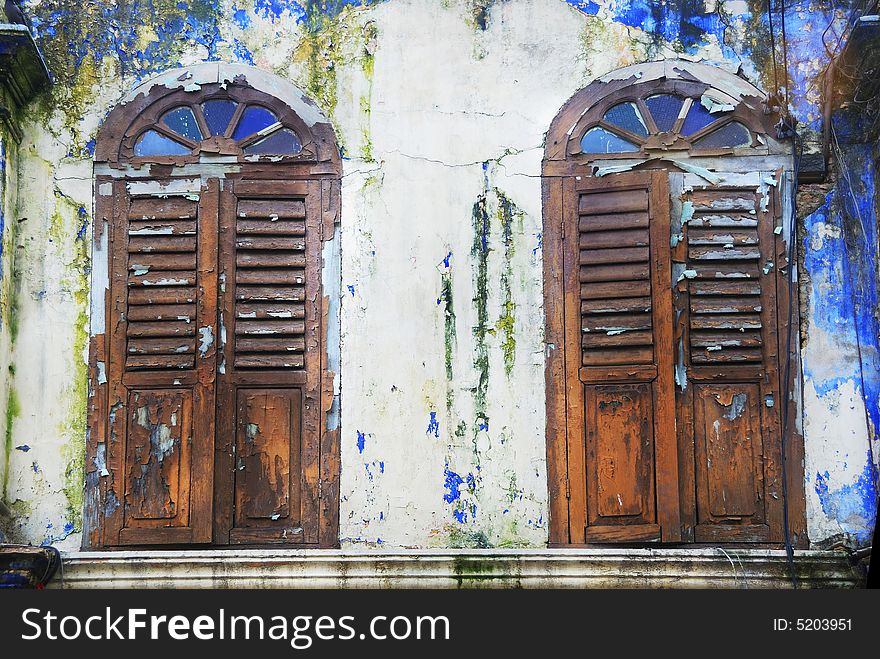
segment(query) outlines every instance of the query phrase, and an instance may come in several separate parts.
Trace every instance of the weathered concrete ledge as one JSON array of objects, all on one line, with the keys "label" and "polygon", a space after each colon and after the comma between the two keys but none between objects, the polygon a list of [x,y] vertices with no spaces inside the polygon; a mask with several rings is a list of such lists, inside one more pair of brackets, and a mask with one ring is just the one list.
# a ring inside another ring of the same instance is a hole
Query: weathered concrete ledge
[{"label": "weathered concrete ledge", "polygon": [[[611,549],[371,550],[236,550],[71,552],[64,554],[63,566],[50,586],[69,588],[537,588],[791,588],[784,550],[694,549]],[[828,551],[797,551],[795,563],[801,587],[818,588],[856,587],[860,582],[845,553]]]}]

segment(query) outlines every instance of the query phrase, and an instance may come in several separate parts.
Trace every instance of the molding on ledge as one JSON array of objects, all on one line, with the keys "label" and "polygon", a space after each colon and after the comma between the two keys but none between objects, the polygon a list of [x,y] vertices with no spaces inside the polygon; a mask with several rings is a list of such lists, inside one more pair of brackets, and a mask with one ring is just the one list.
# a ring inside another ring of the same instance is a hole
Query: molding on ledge
[{"label": "molding on ledge", "polygon": [[[217,550],[69,552],[63,554],[63,570],[59,570],[49,587],[78,588],[698,588],[791,588],[784,550],[733,549],[637,549],[611,548],[607,549],[371,550]],[[860,586],[860,579],[843,552],[805,550],[795,552],[795,563],[801,588],[851,588]]]}]

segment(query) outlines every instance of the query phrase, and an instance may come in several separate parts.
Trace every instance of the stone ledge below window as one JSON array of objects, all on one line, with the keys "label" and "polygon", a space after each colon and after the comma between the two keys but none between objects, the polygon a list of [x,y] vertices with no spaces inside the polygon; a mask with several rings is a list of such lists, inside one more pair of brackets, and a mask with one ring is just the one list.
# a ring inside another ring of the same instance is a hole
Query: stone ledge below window
[{"label": "stone ledge below window", "polygon": [[[786,557],[783,550],[698,548],[686,549],[606,549],[386,550],[223,550],[72,552],[63,554],[63,570],[59,570],[49,587],[78,588],[542,588],[791,588]],[[843,552],[806,550],[795,552],[795,564],[801,588],[859,588],[862,581]]]}]

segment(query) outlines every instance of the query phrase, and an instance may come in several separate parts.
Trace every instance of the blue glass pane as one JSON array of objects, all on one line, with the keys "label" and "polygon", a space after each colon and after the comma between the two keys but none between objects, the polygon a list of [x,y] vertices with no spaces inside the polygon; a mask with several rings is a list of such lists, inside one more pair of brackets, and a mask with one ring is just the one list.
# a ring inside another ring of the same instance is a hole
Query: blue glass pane
[{"label": "blue glass pane", "polygon": [[581,141],[581,148],[583,153],[606,153],[629,152],[635,152],[639,150],[638,146],[600,127],[594,127],[587,131]]},{"label": "blue glass pane", "polygon": [[134,146],[134,156],[188,155],[192,151],[182,144],[163,135],[153,130],[149,130],[142,135]]},{"label": "blue glass pane", "polygon": [[250,106],[245,110],[240,119],[233,135],[233,139],[238,140],[252,135],[277,122],[276,116],[266,109],[258,106]]},{"label": "blue glass pane", "polygon": [[729,148],[751,146],[752,141],[750,132],[743,124],[736,122],[730,122],[696,141],[694,146],[698,148]]},{"label": "blue glass pane", "polygon": [[275,131],[268,136],[244,148],[244,154],[292,154],[299,153],[302,149],[301,143],[297,135],[291,130],[285,128]]},{"label": "blue glass pane", "polygon": [[204,117],[212,136],[220,135],[224,134],[235,111],[237,103],[230,100],[218,99],[206,101],[202,106]]},{"label": "blue glass pane", "polygon": [[627,102],[616,105],[609,109],[604,116],[605,121],[640,136],[647,136],[648,133],[647,128],[637,107],[634,103]]},{"label": "blue glass pane", "polygon": [[645,102],[657,127],[660,132],[664,132],[672,130],[676,120],[678,118],[684,99],[675,95],[661,94],[652,96],[646,99]]},{"label": "blue glass pane", "polygon": [[690,135],[707,126],[722,117],[723,113],[711,114],[698,100],[694,100],[686,116],[680,133],[685,136]]},{"label": "blue glass pane", "polygon": [[201,141],[202,135],[193,112],[190,107],[179,107],[165,114],[163,121],[167,127],[173,130],[179,134],[196,142]]}]

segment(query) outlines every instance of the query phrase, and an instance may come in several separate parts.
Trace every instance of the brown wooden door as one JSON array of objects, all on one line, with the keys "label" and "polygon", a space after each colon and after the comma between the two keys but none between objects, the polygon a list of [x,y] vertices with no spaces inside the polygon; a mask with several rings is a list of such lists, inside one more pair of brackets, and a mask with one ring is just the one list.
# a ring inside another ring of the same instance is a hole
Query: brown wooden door
[{"label": "brown wooden door", "polygon": [[113,181],[114,203],[112,241],[108,373],[110,408],[106,410],[109,434],[106,464],[113,480],[105,509],[105,541],[106,545],[202,543],[211,542],[214,418],[216,387],[215,347],[217,308],[217,269],[216,256],[219,184],[216,178],[203,187],[198,178],[173,181]]},{"label": "brown wooden door", "polygon": [[565,319],[569,508],[571,543],[678,540],[680,532],[677,455],[673,380],[668,186],[663,171],[630,173],[600,178],[568,178],[563,186],[564,220]]},{"label": "brown wooden door", "polygon": [[685,269],[676,291],[675,306],[681,313],[678,329],[681,369],[678,407],[682,430],[682,461],[685,465],[686,537],[698,542],[778,542],[783,540],[779,395],[776,271],[776,214],[772,196],[763,196],[753,188],[708,186],[685,191],[682,201],[682,239],[675,256]]},{"label": "brown wooden door", "polygon": [[319,303],[321,183],[316,181],[226,180],[222,200],[220,257],[222,350],[219,364],[216,539],[218,543],[317,543],[318,531],[320,329]]},{"label": "brown wooden door", "polygon": [[[781,456],[776,281],[776,203],[752,187],[682,186],[670,195],[670,173],[661,169],[600,177],[567,177],[557,189],[562,210],[561,255],[563,270],[564,402],[568,543],[635,542],[781,542],[782,536]],[[671,175],[681,185],[681,174]]]},{"label": "brown wooden door", "polygon": [[318,483],[319,477],[321,332],[320,299],[321,182],[226,179],[179,179],[112,182],[114,201],[107,379],[110,405],[104,412],[109,428],[108,471],[112,479],[108,499],[119,504],[105,506],[104,545],[217,543],[221,544],[318,543]]}]

